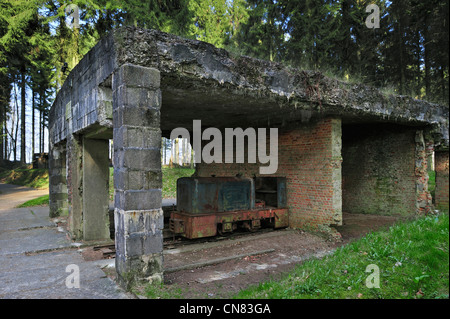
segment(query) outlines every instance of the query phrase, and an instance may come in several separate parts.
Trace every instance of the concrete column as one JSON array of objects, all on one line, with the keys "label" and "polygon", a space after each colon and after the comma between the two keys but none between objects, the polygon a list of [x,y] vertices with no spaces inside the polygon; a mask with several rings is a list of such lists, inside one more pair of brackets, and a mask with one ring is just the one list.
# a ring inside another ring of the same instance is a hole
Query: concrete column
[{"label": "concrete column", "polygon": [[109,140],[83,138],[83,158],[82,162],[83,178],[83,200],[82,204],[83,210],[83,239],[88,241],[91,240],[105,240],[110,239],[109,226]]},{"label": "concrete column", "polygon": [[70,135],[67,140],[67,178],[68,186],[69,208],[70,213],[68,221],[68,229],[73,240],[82,240],[83,238],[83,183],[82,158],[83,154],[82,141],[82,137],[75,135]]},{"label": "concrete column", "polygon": [[116,269],[119,281],[123,286],[127,287],[135,281],[162,281],[163,265],[162,245],[163,213],[161,207],[161,190],[162,186],[160,149],[161,143],[160,117],[161,94],[159,89],[160,81],[159,70],[127,64],[119,68],[113,75],[113,119],[115,215]]},{"label": "concrete column", "polygon": [[436,177],[435,200],[435,205],[437,209],[442,210],[447,210],[448,212],[449,206],[449,150],[443,151],[435,151],[435,167]]},{"label": "concrete column", "polygon": [[341,119],[331,119],[331,158],[330,165],[331,171],[332,193],[332,198],[333,224],[341,226],[343,221],[342,214],[342,123]]},{"label": "concrete column", "polygon": [[415,140],[415,166],[416,188],[416,213],[419,215],[427,214],[431,212],[432,208],[432,197],[428,189],[428,163],[427,144],[427,140],[426,136],[422,130],[416,131]]},{"label": "concrete column", "polygon": [[49,156],[49,216],[52,217],[63,216],[68,214],[68,197],[66,175],[66,153],[63,146],[57,146],[51,145]]}]

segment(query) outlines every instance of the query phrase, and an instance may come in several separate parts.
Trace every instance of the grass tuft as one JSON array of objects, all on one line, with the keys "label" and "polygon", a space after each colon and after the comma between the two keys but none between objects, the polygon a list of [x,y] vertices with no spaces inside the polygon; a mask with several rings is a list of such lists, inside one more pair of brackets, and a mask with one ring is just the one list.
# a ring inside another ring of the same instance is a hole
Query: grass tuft
[{"label": "grass tuft", "polygon": [[[447,213],[442,215],[422,217],[416,220],[395,225],[385,231],[371,233],[359,240],[337,249],[335,253],[320,260],[316,259],[307,261],[288,274],[281,281],[268,281],[240,292],[235,298],[316,299],[367,299],[381,298],[386,299],[437,299],[449,297],[449,217]],[[368,288],[366,281],[373,283],[374,270],[368,265],[376,265],[379,270],[379,280],[380,288]]]},{"label": "grass tuft", "polygon": [[195,171],[195,169],[179,167],[169,168],[171,167],[162,167],[163,182],[163,186],[162,190],[163,198],[176,198],[177,179],[183,177],[190,177]]},{"label": "grass tuft", "polygon": [[[188,168],[182,167],[173,167],[173,168],[162,166],[162,198],[176,198],[176,191],[177,179],[183,177],[190,177],[195,171],[195,169]],[[111,166],[110,171],[110,175],[109,190],[110,200],[113,200],[114,196],[113,169]]]},{"label": "grass tuft", "polygon": [[49,188],[49,177],[47,169],[38,169],[16,168],[18,169],[6,170],[0,170],[0,182],[9,184],[20,185],[35,188]]},{"label": "grass tuft", "polygon": [[49,194],[27,201],[24,203],[16,207],[18,207],[19,208],[37,206],[45,206],[49,204]]}]

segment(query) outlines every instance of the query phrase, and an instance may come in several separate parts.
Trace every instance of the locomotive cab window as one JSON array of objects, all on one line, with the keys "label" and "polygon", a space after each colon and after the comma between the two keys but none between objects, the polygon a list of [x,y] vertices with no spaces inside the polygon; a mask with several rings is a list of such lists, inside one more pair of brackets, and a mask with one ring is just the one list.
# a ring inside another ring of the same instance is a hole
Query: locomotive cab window
[{"label": "locomotive cab window", "polygon": [[257,202],[261,202],[265,203],[265,206],[279,208],[286,208],[286,177],[255,177],[255,197]]}]

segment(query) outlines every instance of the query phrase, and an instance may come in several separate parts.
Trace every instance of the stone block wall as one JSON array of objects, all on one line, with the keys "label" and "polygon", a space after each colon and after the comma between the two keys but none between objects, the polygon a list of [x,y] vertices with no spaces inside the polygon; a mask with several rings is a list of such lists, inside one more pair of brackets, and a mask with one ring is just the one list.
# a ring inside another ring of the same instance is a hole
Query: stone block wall
[{"label": "stone block wall", "polygon": [[113,74],[113,117],[115,210],[114,214],[116,254],[116,269],[119,281],[126,287],[136,281],[144,280],[161,282],[163,270],[163,238],[162,234],[163,224],[163,213],[161,208],[162,196],[161,158],[160,149],[161,143],[160,118],[161,94],[159,89],[160,81],[159,70],[125,64]]}]

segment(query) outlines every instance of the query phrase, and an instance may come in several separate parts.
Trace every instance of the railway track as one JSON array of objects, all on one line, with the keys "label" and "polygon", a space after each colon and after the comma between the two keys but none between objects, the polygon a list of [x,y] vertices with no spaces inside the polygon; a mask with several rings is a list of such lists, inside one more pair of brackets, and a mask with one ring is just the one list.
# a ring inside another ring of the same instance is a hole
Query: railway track
[{"label": "railway track", "polygon": [[164,238],[163,245],[164,249],[173,249],[177,248],[181,246],[196,245],[204,243],[211,243],[222,242],[228,240],[232,240],[249,237],[262,234],[279,231],[271,228],[264,228],[255,232],[241,231],[236,231],[225,236],[219,236],[209,237],[194,239],[187,239],[183,237],[178,236],[173,238],[173,236]]},{"label": "railway track", "polygon": [[[194,239],[188,239],[183,237],[177,236],[173,236],[170,232],[167,224],[167,228],[164,228],[163,248],[166,253],[170,253],[170,251],[175,251],[183,247],[194,245],[196,246],[204,244],[207,245],[213,245],[216,243],[225,242],[228,240],[251,239],[252,236],[256,236],[273,232],[281,231],[270,228],[264,228],[257,231],[256,232],[240,231],[233,232],[226,236],[219,236],[202,238]],[[103,259],[115,258],[115,244],[106,244],[104,245],[98,245],[93,247],[94,252],[100,250],[103,254]]]}]

